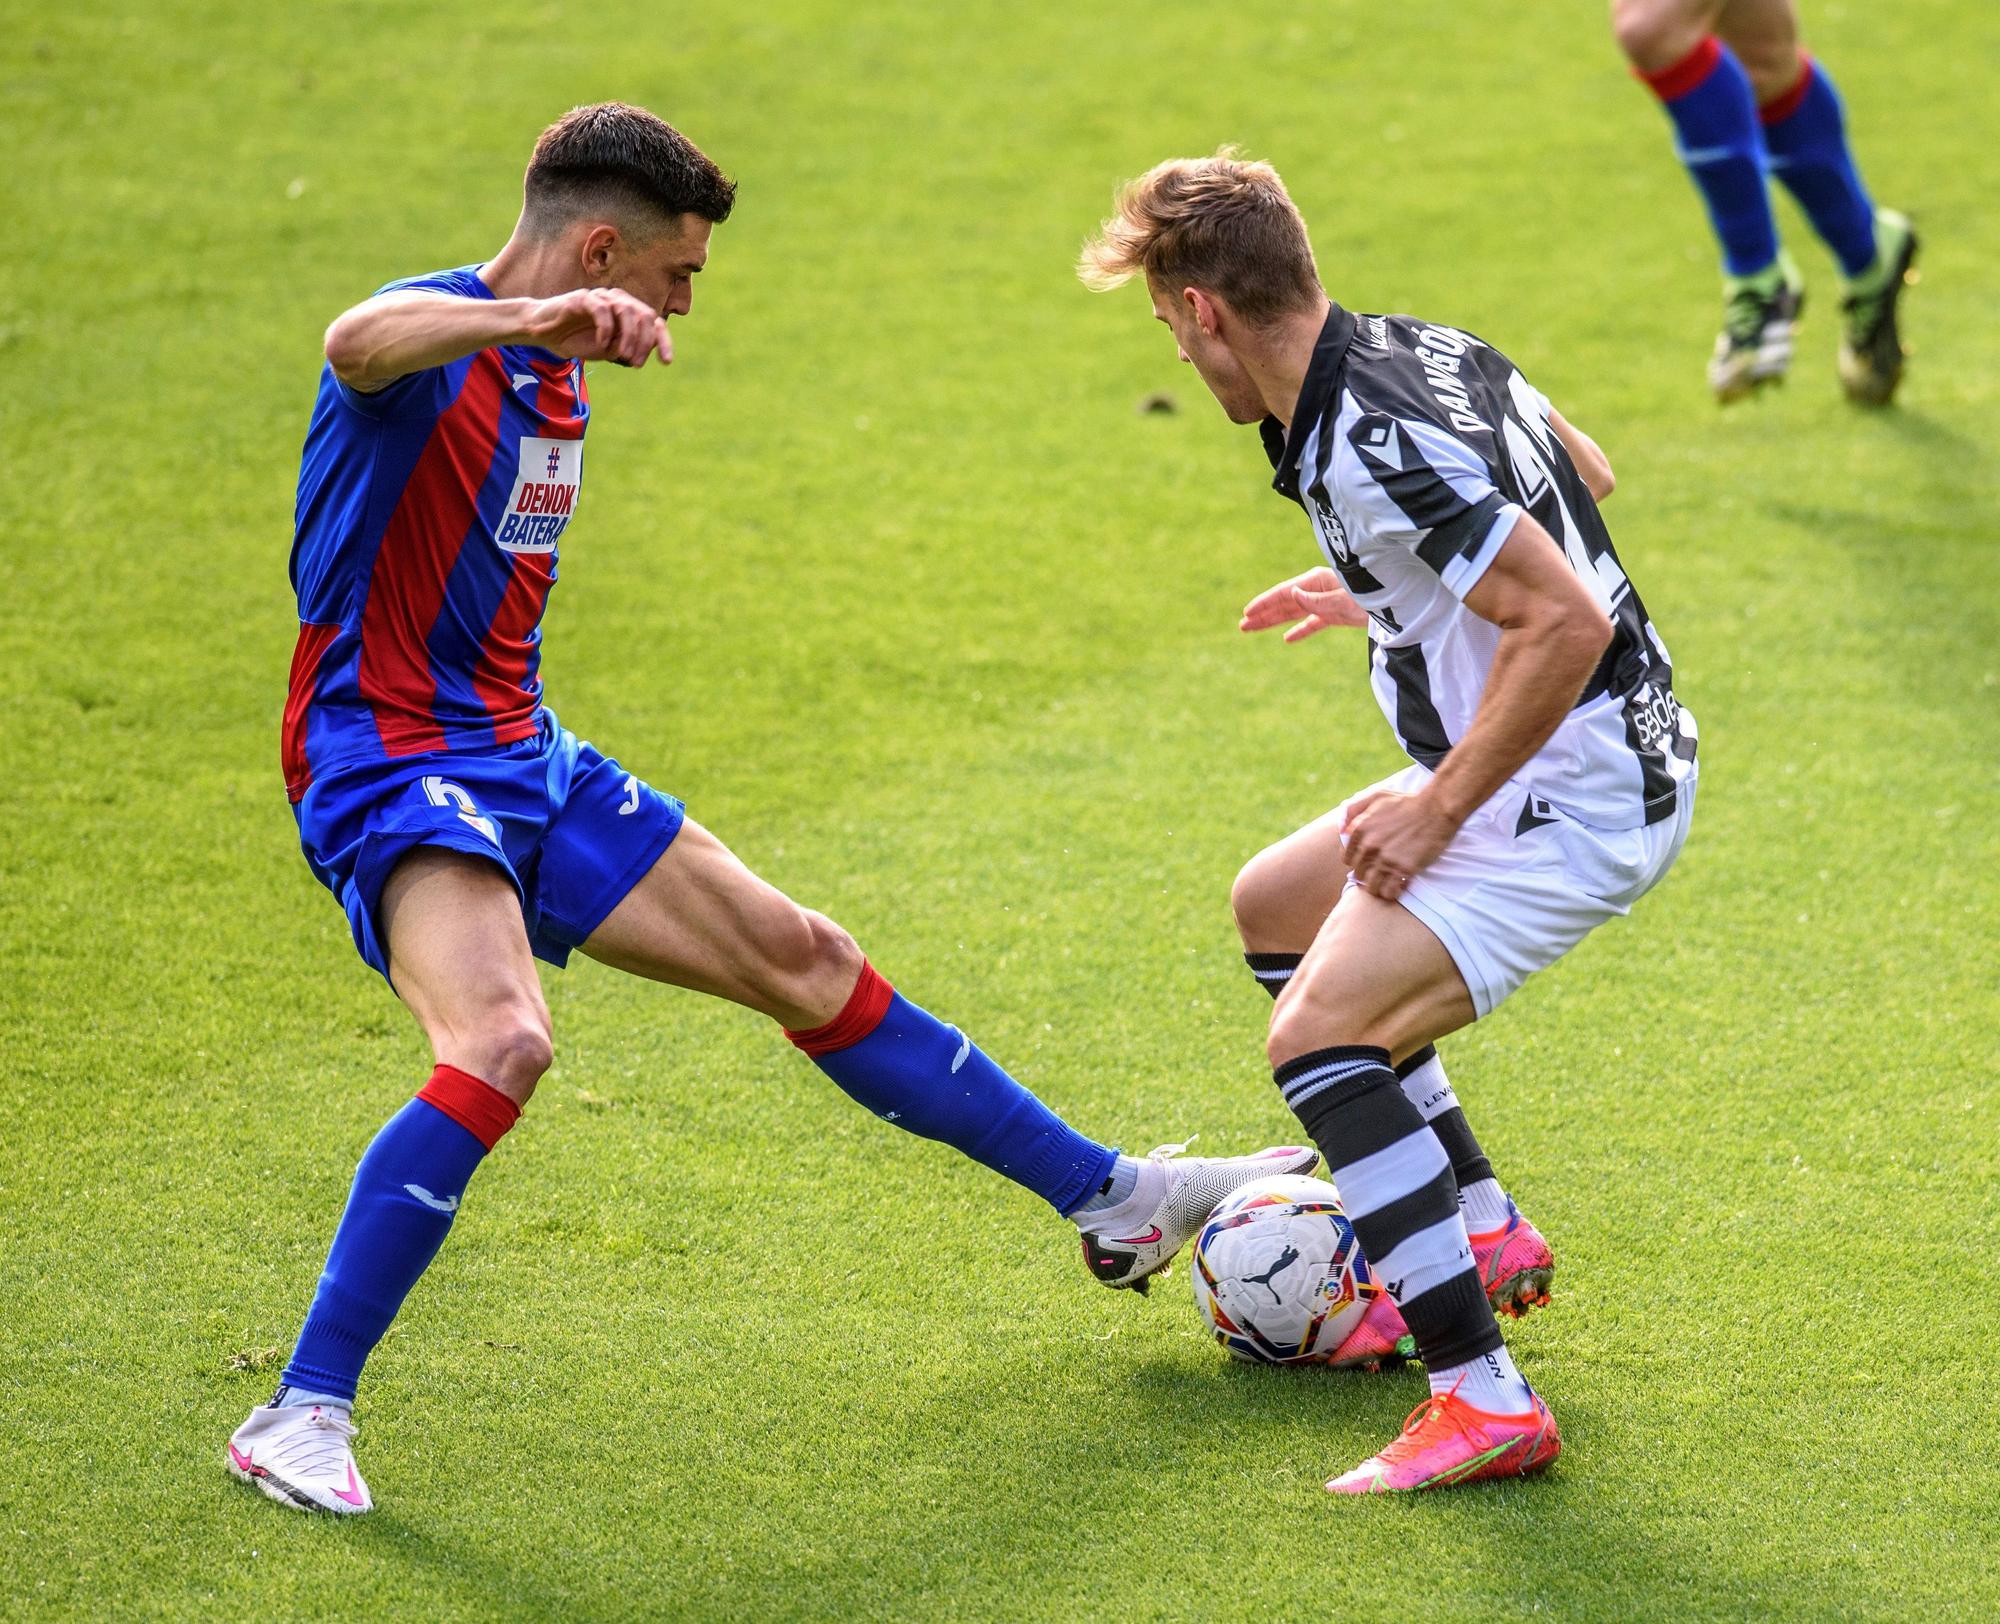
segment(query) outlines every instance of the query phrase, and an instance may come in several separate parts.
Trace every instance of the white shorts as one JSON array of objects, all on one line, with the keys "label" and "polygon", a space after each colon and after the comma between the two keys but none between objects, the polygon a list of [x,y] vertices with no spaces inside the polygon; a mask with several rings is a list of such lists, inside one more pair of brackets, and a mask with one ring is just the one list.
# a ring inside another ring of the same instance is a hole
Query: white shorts
[{"label": "white shorts", "polygon": [[[1685,843],[1692,816],[1696,777],[1682,782],[1675,815],[1644,827],[1613,831],[1584,824],[1511,781],[1472,814],[1440,857],[1410,880],[1398,900],[1439,938],[1463,977],[1478,1016],[1486,1016],[1536,972],[1556,962],[1598,925],[1629,912],[1633,904],[1664,876]],[[1414,764],[1372,788],[1414,794],[1429,780],[1430,771]]]}]

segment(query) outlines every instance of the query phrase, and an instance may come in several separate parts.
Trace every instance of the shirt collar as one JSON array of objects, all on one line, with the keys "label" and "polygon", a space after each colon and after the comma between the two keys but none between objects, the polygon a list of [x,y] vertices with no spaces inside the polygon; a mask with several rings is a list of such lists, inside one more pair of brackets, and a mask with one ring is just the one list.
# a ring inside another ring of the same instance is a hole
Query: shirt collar
[{"label": "shirt collar", "polygon": [[1273,488],[1294,501],[1300,501],[1297,458],[1311,425],[1317,423],[1336,394],[1347,351],[1355,333],[1356,318],[1337,303],[1332,303],[1319,335],[1293,411],[1289,432],[1283,430],[1275,417],[1266,417],[1261,424],[1262,438],[1275,470]]}]

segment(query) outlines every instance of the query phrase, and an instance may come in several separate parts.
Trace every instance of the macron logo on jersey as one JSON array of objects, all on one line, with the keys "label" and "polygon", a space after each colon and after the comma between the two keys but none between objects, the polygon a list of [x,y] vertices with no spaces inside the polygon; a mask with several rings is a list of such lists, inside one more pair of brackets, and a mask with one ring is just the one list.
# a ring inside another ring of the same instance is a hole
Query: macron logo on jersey
[{"label": "macron logo on jersey", "polygon": [[545,553],[553,551],[574,510],[580,487],[582,442],[525,436],[520,438],[517,476],[495,535],[496,545],[515,554]]}]

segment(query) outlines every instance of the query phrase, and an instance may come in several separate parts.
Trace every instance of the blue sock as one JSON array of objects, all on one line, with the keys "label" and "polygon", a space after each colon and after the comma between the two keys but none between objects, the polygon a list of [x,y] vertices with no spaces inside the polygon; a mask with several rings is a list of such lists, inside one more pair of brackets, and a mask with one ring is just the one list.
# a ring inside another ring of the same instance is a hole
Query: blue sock
[{"label": "blue sock", "polygon": [[1039,1195],[1065,1216],[1099,1190],[1117,1163],[1117,1153],[1075,1132],[958,1031],[897,994],[872,966],[864,965],[854,993],[835,1020],[812,1030],[786,1034],[844,1091],[881,1118],[918,1135],[943,1142]]},{"label": "blue sock", "polygon": [[423,1089],[381,1129],[362,1156],[304,1327],[281,1378],[282,1387],[352,1402],[363,1364],[382,1337],[409,1292],[442,1245],[468,1181],[486,1153],[519,1114],[514,1102],[469,1074],[441,1064]]},{"label": "blue sock", "polygon": [[1740,63],[1716,37],[1708,36],[1686,58],[1658,72],[1639,74],[1661,99],[1676,129],[1678,152],[1706,203],[1730,276],[1750,276],[1769,268],[1778,257],[1778,239],[1765,180],[1764,151],[1752,85]]},{"label": "blue sock", "polygon": [[1802,57],[1802,77],[1796,87],[1760,110],[1771,172],[1789,189],[1851,280],[1868,270],[1876,258],[1875,209],[1853,161],[1846,137],[1842,102],[1831,79],[1815,61]]}]

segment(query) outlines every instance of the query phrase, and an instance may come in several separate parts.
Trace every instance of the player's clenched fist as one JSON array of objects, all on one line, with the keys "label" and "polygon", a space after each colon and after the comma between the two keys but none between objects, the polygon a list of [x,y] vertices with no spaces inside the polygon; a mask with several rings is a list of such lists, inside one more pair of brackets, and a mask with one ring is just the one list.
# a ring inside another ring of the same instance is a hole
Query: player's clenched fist
[{"label": "player's clenched fist", "polygon": [[1248,633],[1285,625],[1284,642],[1293,643],[1330,626],[1365,626],[1368,617],[1351,596],[1334,570],[1322,565],[1264,591],[1246,606],[1238,627]]},{"label": "player's clenched fist", "polygon": [[663,365],[672,361],[672,347],[666,320],[643,301],[617,288],[581,289],[537,302],[528,313],[524,336],[564,357],[591,360],[610,360],[626,366],[641,367],[656,354]]}]

